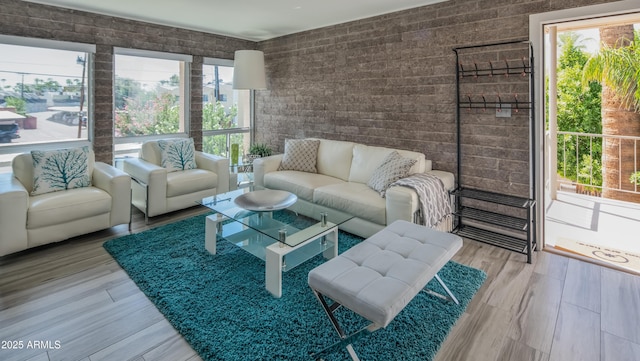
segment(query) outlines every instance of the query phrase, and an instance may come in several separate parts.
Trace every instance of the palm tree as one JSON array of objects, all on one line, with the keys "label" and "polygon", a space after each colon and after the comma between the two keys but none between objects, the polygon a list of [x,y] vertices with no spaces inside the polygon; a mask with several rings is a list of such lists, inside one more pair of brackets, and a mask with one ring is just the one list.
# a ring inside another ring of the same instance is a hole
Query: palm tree
[{"label": "palm tree", "polygon": [[[594,81],[583,87],[581,81],[583,69],[591,54],[587,52],[582,34],[572,31],[558,33],[558,42],[559,50],[556,85],[557,89],[557,130],[562,131],[602,134],[601,112],[601,85]],[[602,186],[601,157],[602,151],[601,142],[590,142],[588,138],[565,135],[558,137],[558,150],[564,150],[557,153],[558,173],[562,176],[579,183],[583,183],[587,186],[578,185],[580,193],[595,190],[588,185]]]},{"label": "palm tree", "polygon": [[[634,34],[633,25],[621,25],[600,28],[600,36],[602,47],[599,52],[589,60],[585,66],[582,82],[599,81],[602,85],[602,135],[617,135],[640,136],[640,59],[640,47],[638,34]],[[603,197],[640,203],[640,195],[618,191],[618,189],[627,190],[633,190],[634,186],[629,179],[640,164],[635,164],[636,159],[640,160],[640,154],[635,154],[636,150],[633,141],[629,140],[607,139],[603,145]]]},{"label": "palm tree", "polygon": [[586,46],[583,42],[594,40],[591,38],[583,38],[583,35],[574,31],[566,31],[558,34],[558,46],[562,49],[569,47],[582,51],[586,51]]}]

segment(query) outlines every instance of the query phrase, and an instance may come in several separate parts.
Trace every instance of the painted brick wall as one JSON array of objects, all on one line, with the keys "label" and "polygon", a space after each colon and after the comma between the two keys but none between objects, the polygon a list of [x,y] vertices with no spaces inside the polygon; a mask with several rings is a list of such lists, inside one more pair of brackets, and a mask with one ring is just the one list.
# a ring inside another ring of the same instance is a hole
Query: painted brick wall
[{"label": "painted brick wall", "polygon": [[[256,93],[256,135],[258,141],[265,142],[282,153],[285,138],[319,137],[419,151],[434,161],[434,168],[456,172],[456,151],[455,58],[454,47],[527,39],[530,14],[607,2],[595,0],[506,0],[490,1],[453,0],[443,3],[324,28],[262,42],[258,46],[266,54],[268,89]],[[529,155],[527,112],[521,112],[511,118],[497,118],[492,114],[476,112],[466,117],[463,133],[463,178],[466,184],[528,197],[529,179]],[[499,86],[488,91],[480,83],[477,89],[472,85],[468,91],[473,93],[492,92],[518,92],[521,98],[528,99],[527,84]],[[496,52],[488,56],[497,59],[512,55]]]},{"label": "painted brick wall", "polygon": [[191,90],[190,119],[194,129],[188,133],[195,138],[198,149],[201,149],[202,139],[201,127],[202,123],[202,58],[207,57],[233,59],[234,50],[255,48],[256,43],[238,39],[182,29],[145,23],[95,14],[15,0],[1,0],[0,5],[0,34],[85,43],[96,44],[94,98],[95,96],[95,127],[93,143],[96,154],[96,160],[111,163],[113,158],[113,47],[120,47],[194,55],[190,84]]}]

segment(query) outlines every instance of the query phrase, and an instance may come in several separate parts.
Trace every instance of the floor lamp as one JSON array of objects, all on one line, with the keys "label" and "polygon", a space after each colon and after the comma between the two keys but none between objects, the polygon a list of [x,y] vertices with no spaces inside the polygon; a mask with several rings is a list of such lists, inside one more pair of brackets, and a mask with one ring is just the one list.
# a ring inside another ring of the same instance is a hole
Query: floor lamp
[{"label": "floor lamp", "polygon": [[[264,52],[255,50],[239,50],[235,52],[234,60],[233,89],[246,89],[250,90],[251,118],[251,128],[254,129],[255,125],[255,90],[266,89],[266,80],[264,62]],[[251,142],[253,145],[254,139],[253,131],[251,133],[252,137]]]}]

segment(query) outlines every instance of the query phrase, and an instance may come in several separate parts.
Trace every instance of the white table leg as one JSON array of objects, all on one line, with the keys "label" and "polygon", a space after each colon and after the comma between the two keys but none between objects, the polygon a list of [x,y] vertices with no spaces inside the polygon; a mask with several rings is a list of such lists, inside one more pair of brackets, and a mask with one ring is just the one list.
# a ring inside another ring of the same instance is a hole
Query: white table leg
[{"label": "white table leg", "polygon": [[226,218],[217,213],[206,217],[205,228],[205,249],[215,256],[216,250],[217,234],[221,233],[219,227],[222,227],[222,221],[226,219]]},{"label": "white table leg", "polygon": [[[292,247],[276,242],[265,248],[265,287],[274,297],[279,298],[282,296],[282,272],[285,255],[292,251]],[[336,226],[325,234],[327,242],[332,242],[333,246],[323,251],[323,255],[325,259],[330,259],[336,257],[338,254],[338,227]],[[315,237],[304,243],[311,243],[319,238]],[[302,243],[299,247],[303,247]]]},{"label": "white table leg", "polygon": [[279,298],[282,296],[282,280],[283,252],[279,250],[281,247],[280,243],[274,243],[266,248],[265,281],[265,287],[274,297]]},{"label": "white table leg", "polygon": [[334,246],[327,248],[324,252],[323,250],[323,255],[325,259],[330,259],[336,257],[337,257],[338,253],[338,226],[334,227],[333,231],[325,235],[325,241],[328,242],[332,242]]}]

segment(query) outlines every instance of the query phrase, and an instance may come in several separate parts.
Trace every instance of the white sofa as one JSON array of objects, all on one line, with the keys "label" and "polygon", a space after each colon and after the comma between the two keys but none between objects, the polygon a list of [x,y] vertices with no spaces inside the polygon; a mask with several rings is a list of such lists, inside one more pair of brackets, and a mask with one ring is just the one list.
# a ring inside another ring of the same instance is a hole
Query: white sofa
[{"label": "white sofa", "polygon": [[[255,186],[260,187],[290,191],[298,196],[298,201],[292,208],[303,215],[316,216],[321,212],[327,212],[329,221],[336,212],[355,216],[340,229],[367,238],[397,220],[415,221],[414,217],[419,208],[418,196],[413,189],[400,186],[393,186],[388,189],[384,198],[366,184],[375,170],[394,149],[364,145],[346,141],[320,139],[317,155],[317,173],[304,172],[293,170],[278,170],[283,158],[283,154],[258,159],[254,161]],[[455,185],[453,173],[433,170],[431,161],[426,159],[423,153],[396,149],[402,156],[416,159],[416,163],[412,166],[410,173],[431,173],[442,180],[446,190],[453,190]],[[435,227],[446,232],[451,230],[450,216],[448,221]]]},{"label": "white sofa", "polygon": [[13,173],[0,173],[0,256],[2,256],[45,244],[61,241],[72,237],[109,228],[116,225],[130,223],[131,201],[131,179],[126,173],[105,163],[95,162],[94,153],[90,150],[88,158],[88,169],[91,179],[92,186],[32,195],[34,174],[32,157],[30,153],[21,154],[15,157],[12,163]]},{"label": "white sofa", "polygon": [[141,147],[139,158],[126,158],[123,163],[123,170],[133,178],[132,189],[132,204],[144,213],[146,217],[152,217],[170,212],[195,206],[197,201],[202,200],[202,198],[230,191],[230,177],[229,159],[201,152],[195,151],[196,169],[183,170],[170,172],[161,165],[161,151],[157,141],[146,141]]}]

